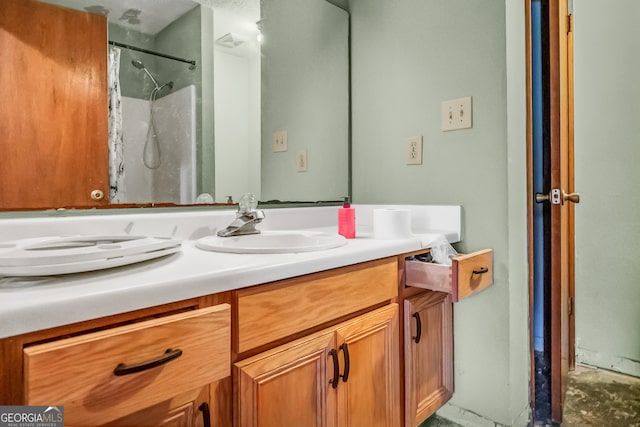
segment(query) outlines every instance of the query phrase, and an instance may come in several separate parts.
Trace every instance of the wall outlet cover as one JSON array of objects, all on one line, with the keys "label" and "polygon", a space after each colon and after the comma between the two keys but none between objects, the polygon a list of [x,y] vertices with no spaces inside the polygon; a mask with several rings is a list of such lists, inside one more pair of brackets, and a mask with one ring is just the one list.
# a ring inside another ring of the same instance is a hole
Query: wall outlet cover
[{"label": "wall outlet cover", "polygon": [[414,136],[407,138],[406,153],[406,165],[422,165],[422,159],[423,137],[421,136]]},{"label": "wall outlet cover", "polygon": [[307,172],[308,168],[308,149],[303,149],[305,150],[301,150],[297,151],[296,158],[296,171],[299,172]]}]

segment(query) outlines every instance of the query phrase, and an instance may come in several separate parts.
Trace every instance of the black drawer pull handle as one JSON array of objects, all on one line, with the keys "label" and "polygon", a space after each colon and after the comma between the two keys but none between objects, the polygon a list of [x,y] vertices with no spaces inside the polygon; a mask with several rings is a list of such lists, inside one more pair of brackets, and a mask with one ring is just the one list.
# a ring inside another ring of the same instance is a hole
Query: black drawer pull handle
[{"label": "black drawer pull handle", "polygon": [[163,355],[147,361],[136,364],[128,365],[121,363],[117,365],[113,372],[117,376],[121,376],[135,373],[143,371],[162,365],[179,357],[182,355],[182,350],[178,349],[167,349]]},{"label": "black drawer pull handle", "polygon": [[420,342],[421,338],[422,328],[422,324],[420,316],[421,315],[417,312],[413,314],[413,316],[416,320],[416,336],[412,337],[416,344]]},{"label": "black drawer pull handle", "polygon": [[333,377],[329,382],[330,385],[331,383],[332,388],[336,389],[338,385],[339,379],[339,369],[338,354],[336,350],[332,349],[329,353],[333,360]]},{"label": "black drawer pull handle", "polygon": [[482,267],[479,269],[475,269],[473,270],[473,274],[477,274],[478,275],[486,273],[489,271],[488,267]]},{"label": "black drawer pull handle", "polygon": [[350,369],[350,358],[347,343],[344,343],[338,348],[344,352],[345,367],[344,372],[340,377],[342,378],[343,382],[345,382],[348,380]]},{"label": "black drawer pull handle", "polygon": [[198,409],[202,412],[203,418],[203,423],[204,427],[211,427],[211,421],[210,410],[209,406],[207,402],[203,402],[199,407]]}]

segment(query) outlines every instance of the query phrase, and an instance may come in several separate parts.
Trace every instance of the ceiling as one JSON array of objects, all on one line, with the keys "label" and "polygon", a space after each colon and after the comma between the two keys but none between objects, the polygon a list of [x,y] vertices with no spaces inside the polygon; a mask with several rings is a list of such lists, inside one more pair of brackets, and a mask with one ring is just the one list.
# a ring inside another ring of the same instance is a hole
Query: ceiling
[{"label": "ceiling", "polygon": [[[201,3],[211,3],[207,0],[202,0],[198,2],[191,0],[40,0],[48,3],[55,4],[69,8],[107,15],[108,21],[143,33],[154,35],[164,29],[167,25],[197,6]],[[235,3],[235,0],[218,0],[212,3]]]}]

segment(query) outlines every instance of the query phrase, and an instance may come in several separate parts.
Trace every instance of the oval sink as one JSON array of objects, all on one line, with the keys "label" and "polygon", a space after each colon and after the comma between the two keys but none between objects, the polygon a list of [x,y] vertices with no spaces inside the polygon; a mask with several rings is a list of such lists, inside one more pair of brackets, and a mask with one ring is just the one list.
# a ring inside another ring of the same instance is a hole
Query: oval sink
[{"label": "oval sink", "polygon": [[346,239],[341,235],[310,231],[263,231],[259,234],[255,234],[229,237],[209,236],[199,239],[196,243],[197,247],[204,250],[219,252],[240,253],[292,253],[324,250],[346,245]]}]

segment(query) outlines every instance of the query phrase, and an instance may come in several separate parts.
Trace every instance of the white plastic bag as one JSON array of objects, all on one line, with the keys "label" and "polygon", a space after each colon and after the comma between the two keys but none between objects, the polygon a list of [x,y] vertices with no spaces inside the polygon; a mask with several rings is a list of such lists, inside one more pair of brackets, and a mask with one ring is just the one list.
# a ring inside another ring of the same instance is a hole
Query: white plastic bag
[{"label": "white plastic bag", "polygon": [[446,239],[444,236],[439,236],[432,244],[430,252],[435,263],[444,265],[451,266],[452,263],[451,258],[457,256],[458,254],[457,252]]}]

